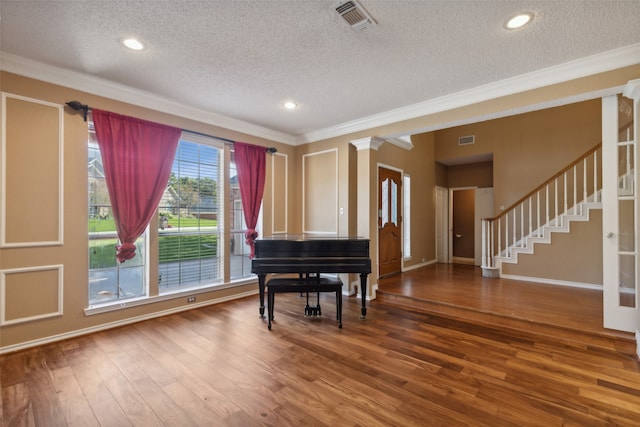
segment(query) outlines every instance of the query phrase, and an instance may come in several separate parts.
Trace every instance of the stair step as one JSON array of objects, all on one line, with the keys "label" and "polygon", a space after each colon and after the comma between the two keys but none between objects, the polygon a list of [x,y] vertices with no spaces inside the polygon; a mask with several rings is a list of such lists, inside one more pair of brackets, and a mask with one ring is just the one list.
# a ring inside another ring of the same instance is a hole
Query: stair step
[{"label": "stair step", "polygon": [[575,328],[551,324],[529,319],[520,318],[513,316],[509,316],[471,307],[465,307],[439,301],[430,300],[395,294],[385,292],[378,289],[376,293],[376,300],[382,302],[405,307],[427,313],[431,313],[438,316],[456,319],[497,328],[502,330],[506,329],[551,337],[559,341],[573,345],[587,346],[591,348],[598,348],[608,351],[616,351],[633,355],[635,351],[635,343],[633,334],[629,333],[611,330],[603,333],[599,332],[579,330]]},{"label": "stair step", "polygon": [[533,230],[531,234],[523,238],[524,245],[521,240],[511,245],[495,258],[496,265],[502,263],[517,264],[518,260],[518,254],[533,254],[534,250],[535,244],[539,243],[544,244],[550,244],[552,234],[557,232],[564,233],[569,233],[571,221],[589,221],[590,216],[589,213],[591,209],[602,209],[602,202],[581,202],[578,209],[582,214],[568,214],[564,213],[560,214],[558,223],[557,225],[555,219],[551,220],[546,224],[541,227],[542,234],[539,229]]}]

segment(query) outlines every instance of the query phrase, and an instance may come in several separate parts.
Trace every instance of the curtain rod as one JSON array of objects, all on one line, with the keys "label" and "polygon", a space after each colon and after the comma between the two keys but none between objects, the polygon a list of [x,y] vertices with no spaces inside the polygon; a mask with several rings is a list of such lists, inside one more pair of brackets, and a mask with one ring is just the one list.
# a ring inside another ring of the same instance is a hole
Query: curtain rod
[{"label": "curtain rod", "polygon": [[[83,104],[78,101],[70,101],[65,103],[68,106],[73,110],[77,111],[82,112],[84,121],[86,122],[90,108],[87,104]],[[183,128],[182,131],[187,132],[198,135],[216,139],[224,141],[232,144],[236,142],[232,140],[207,134],[186,129]],[[277,148],[273,147],[266,147],[266,151],[272,154],[277,152]]]}]

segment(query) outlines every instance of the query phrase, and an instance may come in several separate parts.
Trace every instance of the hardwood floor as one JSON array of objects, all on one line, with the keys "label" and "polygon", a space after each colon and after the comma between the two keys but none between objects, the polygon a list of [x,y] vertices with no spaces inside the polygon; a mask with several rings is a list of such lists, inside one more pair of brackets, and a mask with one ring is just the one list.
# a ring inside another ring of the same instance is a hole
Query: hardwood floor
[{"label": "hardwood floor", "polygon": [[435,313],[463,318],[490,325],[515,328],[569,338],[621,345],[627,348],[634,340],[633,334],[603,328],[603,310],[602,291],[596,290],[503,279],[484,278],[479,267],[448,264],[434,264],[429,266],[393,276],[379,279],[377,297],[381,301],[403,305]]},{"label": "hardwood floor", "polygon": [[[467,319],[456,313],[428,313],[381,299],[370,302],[366,321],[359,320],[360,304],[356,298],[344,298],[342,330],[336,326],[334,298],[327,294],[322,299],[323,316],[316,318],[303,317],[304,299],[295,294],[278,294],[272,331],[258,315],[258,296],[197,309],[7,355],[0,356],[1,404],[2,426],[305,426],[563,426],[637,426],[640,419],[640,366],[626,345],[593,344],[547,333],[479,322],[471,314]],[[422,271],[395,285],[422,292],[434,282],[420,283],[420,275],[443,274],[456,278],[464,270]],[[486,291],[497,299],[483,306],[497,310],[500,291]],[[402,277],[381,280],[381,289]],[[523,293],[524,306],[531,305],[531,295]],[[540,314],[547,310],[540,307],[527,309]],[[453,307],[453,302],[441,301],[444,308]],[[448,286],[441,282],[438,287],[440,293]]]}]

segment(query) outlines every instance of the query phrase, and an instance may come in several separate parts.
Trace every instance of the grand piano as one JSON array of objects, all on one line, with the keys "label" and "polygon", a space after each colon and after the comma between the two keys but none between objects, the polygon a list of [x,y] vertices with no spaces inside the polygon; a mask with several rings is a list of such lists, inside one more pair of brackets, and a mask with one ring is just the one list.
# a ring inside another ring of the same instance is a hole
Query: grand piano
[{"label": "grand piano", "polygon": [[362,306],[361,313],[361,319],[366,318],[366,289],[367,277],[371,270],[371,261],[369,255],[369,239],[349,237],[321,237],[305,235],[294,236],[288,235],[277,235],[264,238],[255,241],[255,255],[252,261],[252,273],[257,274],[259,280],[260,316],[264,317],[265,308],[264,301],[265,282],[267,274],[284,273],[309,274],[336,273],[356,273],[360,275],[360,290]]}]

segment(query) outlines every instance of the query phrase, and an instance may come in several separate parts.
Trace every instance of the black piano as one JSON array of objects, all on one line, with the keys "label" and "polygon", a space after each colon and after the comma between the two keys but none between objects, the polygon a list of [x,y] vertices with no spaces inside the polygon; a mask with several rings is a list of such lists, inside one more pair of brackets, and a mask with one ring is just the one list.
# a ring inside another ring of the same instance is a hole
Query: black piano
[{"label": "black piano", "polygon": [[331,273],[355,273],[360,274],[360,289],[362,305],[361,314],[361,319],[366,318],[366,310],[367,276],[371,271],[371,261],[369,255],[369,239],[344,237],[329,237],[277,235],[260,239],[255,241],[255,255],[252,261],[252,273],[257,274],[259,280],[260,316],[264,317],[265,308],[264,301],[265,280],[267,274],[280,273],[314,274]]}]

